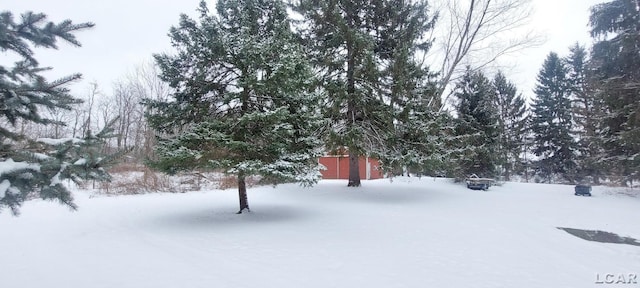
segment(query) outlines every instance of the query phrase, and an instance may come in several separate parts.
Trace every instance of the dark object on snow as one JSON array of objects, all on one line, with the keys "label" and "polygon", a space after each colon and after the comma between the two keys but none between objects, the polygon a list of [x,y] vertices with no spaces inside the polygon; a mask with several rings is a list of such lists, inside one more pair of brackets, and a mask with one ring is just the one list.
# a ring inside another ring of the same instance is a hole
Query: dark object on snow
[{"label": "dark object on snow", "polygon": [[597,230],[586,230],[570,228],[558,227],[558,229],[563,230],[572,235],[585,240],[598,242],[602,243],[625,244],[636,246],[640,246],[640,242],[633,238],[620,236],[617,234],[609,232]]},{"label": "dark object on snow", "polygon": [[591,190],[592,190],[591,186],[587,185],[576,185],[575,187],[575,191],[574,195],[579,196],[591,196]]},{"label": "dark object on snow", "polygon": [[486,191],[493,184],[495,180],[494,179],[486,178],[479,178],[477,175],[473,174],[468,178],[466,180],[467,188],[474,190],[482,190]]}]

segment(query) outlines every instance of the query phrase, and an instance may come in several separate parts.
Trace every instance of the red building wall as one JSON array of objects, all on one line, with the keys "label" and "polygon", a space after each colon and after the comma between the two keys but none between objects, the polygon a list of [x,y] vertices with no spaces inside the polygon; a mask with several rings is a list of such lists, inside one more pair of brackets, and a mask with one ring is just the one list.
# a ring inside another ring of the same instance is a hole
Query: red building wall
[{"label": "red building wall", "polygon": [[320,171],[323,179],[339,179],[338,174],[339,173],[337,168],[338,166],[338,162],[339,158],[337,157],[322,157],[320,158],[319,159],[319,163],[325,167],[326,169]]},{"label": "red building wall", "polygon": [[[349,160],[348,156],[325,156],[319,158],[319,163],[326,167],[326,170],[320,170],[324,180],[325,179],[348,179],[349,173]],[[359,161],[360,179],[379,179],[384,177],[383,173],[379,168],[380,164],[377,159],[366,157],[360,157]],[[369,175],[367,175],[367,165],[369,168]]]}]

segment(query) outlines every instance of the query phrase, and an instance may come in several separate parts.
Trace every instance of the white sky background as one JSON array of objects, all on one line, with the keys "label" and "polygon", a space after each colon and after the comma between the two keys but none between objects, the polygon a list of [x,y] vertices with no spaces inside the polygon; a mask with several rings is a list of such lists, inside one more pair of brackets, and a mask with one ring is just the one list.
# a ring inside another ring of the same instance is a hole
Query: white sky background
[{"label": "white sky background", "polygon": [[537,75],[546,57],[553,51],[563,57],[569,55],[569,48],[577,42],[590,48],[592,41],[589,35],[588,19],[590,14],[589,9],[596,4],[608,2],[608,0],[531,0],[534,9],[530,24],[524,29],[530,29],[543,35],[545,40],[543,44],[535,48],[531,48],[503,59],[505,65],[513,67],[510,71],[506,71],[505,76],[516,84],[521,93],[528,97],[532,97]]},{"label": "white sky background", "polygon": [[[84,47],[77,48],[62,43],[59,50],[37,49],[35,57],[39,60],[41,65],[54,67],[54,71],[48,74],[50,82],[54,78],[79,72],[83,74],[84,79],[71,87],[76,96],[81,97],[89,93],[89,82],[99,83],[99,89],[107,94],[111,93],[111,86],[114,81],[123,77],[137,65],[150,60],[153,53],[171,51],[170,41],[167,35],[170,27],[177,24],[180,12],[195,16],[199,0],[162,1],[148,0],[117,0],[103,1],[81,0],[0,0],[0,11],[8,10],[17,15],[29,10],[47,14],[49,20],[56,22],[66,19],[70,19],[77,23],[89,21],[96,24],[95,28],[75,34]],[[577,41],[590,47],[591,41],[588,35],[588,16],[590,7],[606,0],[532,0],[534,12],[529,26],[525,28],[545,35],[546,41],[537,48],[530,48],[510,57],[501,59],[501,64],[506,67],[505,73],[510,80],[514,82],[525,96],[532,97],[536,75],[549,52],[554,51],[563,56],[568,55],[568,48]],[[2,63],[6,65],[10,56],[5,52],[0,55]],[[210,9],[214,9],[213,1],[209,0]]]}]

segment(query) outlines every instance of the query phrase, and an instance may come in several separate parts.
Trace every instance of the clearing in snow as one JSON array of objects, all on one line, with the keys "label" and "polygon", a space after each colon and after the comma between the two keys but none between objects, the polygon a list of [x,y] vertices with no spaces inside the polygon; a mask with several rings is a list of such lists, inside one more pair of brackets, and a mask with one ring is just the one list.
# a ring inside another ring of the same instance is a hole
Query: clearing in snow
[{"label": "clearing in snow", "polygon": [[574,197],[573,186],[513,183],[493,187],[488,191],[473,191],[444,179],[422,178],[397,178],[366,181],[361,188],[347,188],[345,181],[326,180],[311,188],[289,185],[248,189],[253,212],[236,216],[237,193],[235,189],[173,194],[164,193],[113,197],[91,196],[85,191],[75,191],[79,210],[73,213],[54,203],[38,200],[25,203],[20,217],[13,217],[5,210],[0,216],[0,263],[3,287],[37,288],[44,287],[76,288],[205,287],[253,288],[258,287],[379,287],[383,288],[404,287],[599,287],[604,275],[640,274],[640,248],[636,246],[585,241],[560,230],[555,227],[616,232],[623,237],[640,239],[640,199],[616,193],[614,188],[593,187],[593,197]]}]

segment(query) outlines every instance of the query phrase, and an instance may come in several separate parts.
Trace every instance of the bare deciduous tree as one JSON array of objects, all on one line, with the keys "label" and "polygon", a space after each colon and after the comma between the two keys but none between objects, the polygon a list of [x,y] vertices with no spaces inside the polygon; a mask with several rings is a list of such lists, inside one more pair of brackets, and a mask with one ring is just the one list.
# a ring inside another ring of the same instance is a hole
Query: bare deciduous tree
[{"label": "bare deciduous tree", "polygon": [[541,37],[529,31],[523,31],[523,27],[528,21],[532,12],[529,0],[474,0],[456,1],[442,0],[437,7],[439,11],[439,19],[436,25],[435,45],[434,49],[440,75],[438,90],[435,103],[440,103],[440,110],[444,107],[450,94],[448,88],[467,64],[476,70],[484,68],[496,62],[499,57],[527,48],[539,45],[541,41]]},{"label": "bare deciduous tree", "polygon": [[133,149],[132,156],[136,161],[152,157],[155,135],[152,129],[148,125],[144,116],[145,112],[145,107],[140,103],[145,99],[167,99],[170,92],[170,87],[158,77],[157,67],[151,62],[144,62],[122,78],[114,83],[113,88],[113,94],[110,100],[110,107],[119,117],[115,127],[118,134],[116,145],[120,149]]},{"label": "bare deciduous tree", "polygon": [[102,92],[99,89],[97,83],[93,82],[94,83],[90,83],[89,93],[84,103],[84,107],[78,110],[84,110],[86,118],[79,120],[84,122],[81,126],[81,137],[85,137],[91,133],[92,125],[92,121],[93,111],[96,100],[96,96],[103,96]]}]

